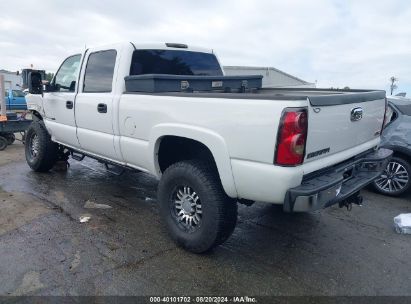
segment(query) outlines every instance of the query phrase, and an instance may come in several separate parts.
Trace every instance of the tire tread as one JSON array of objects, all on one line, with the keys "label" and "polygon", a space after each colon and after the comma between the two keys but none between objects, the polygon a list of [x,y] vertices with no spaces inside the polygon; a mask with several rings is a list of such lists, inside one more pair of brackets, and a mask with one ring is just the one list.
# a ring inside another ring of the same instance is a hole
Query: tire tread
[{"label": "tire tread", "polygon": [[[200,160],[189,160],[176,163],[167,168],[159,185],[159,196],[160,200],[164,196],[161,192],[165,181],[170,173],[171,172],[181,171],[182,172],[186,171],[190,175],[194,175],[202,185],[206,188],[209,195],[207,201],[212,201],[215,206],[215,216],[217,225],[215,231],[210,232],[203,238],[201,242],[194,245],[181,242],[182,241],[174,236],[173,237],[177,242],[181,246],[192,252],[199,253],[205,252],[225,242],[234,231],[237,220],[237,204],[235,200],[227,196],[222,187],[217,170],[214,164]],[[159,202],[162,204],[166,204],[166,202]]]},{"label": "tire tread", "polygon": [[29,161],[29,149],[27,140],[25,148],[27,162],[31,168],[33,170],[37,172],[47,172],[52,169],[55,164],[57,160],[58,152],[58,145],[52,141],[50,136],[44,124],[41,120],[37,120],[32,123],[27,131],[26,140],[31,132],[35,132],[39,138],[39,151],[40,157],[37,161],[33,162]]}]

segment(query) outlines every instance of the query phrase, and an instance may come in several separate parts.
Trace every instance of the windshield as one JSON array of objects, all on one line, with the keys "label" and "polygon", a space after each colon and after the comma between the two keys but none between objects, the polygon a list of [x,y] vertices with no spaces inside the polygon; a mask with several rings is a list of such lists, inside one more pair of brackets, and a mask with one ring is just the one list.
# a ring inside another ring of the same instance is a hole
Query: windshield
[{"label": "windshield", "polygon": [[130,75],[155,74],[185,75],[214,76],[222,76],[223,74],[220,66],[214,54],[197,52],[173,50],[136,50],[133,54],[130,71]]}]

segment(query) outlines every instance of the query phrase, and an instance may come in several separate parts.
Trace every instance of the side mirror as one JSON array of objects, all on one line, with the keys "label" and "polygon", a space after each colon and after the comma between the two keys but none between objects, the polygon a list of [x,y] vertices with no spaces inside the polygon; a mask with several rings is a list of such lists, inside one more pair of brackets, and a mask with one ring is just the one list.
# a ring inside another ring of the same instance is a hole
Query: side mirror
[{"label": "side mirror", "polygon": [[43,81],[43,92],[52,92],[54,91],[54,87],[53,84],[52,84],[47,81],[45,84]]},{"label": "side mirror", "polygon": [[29,93],[34,94],[41,94],[43,93],[43,89],[42,78],[41,73],[37,72],[30,72],[28,76],[28,85]]}]

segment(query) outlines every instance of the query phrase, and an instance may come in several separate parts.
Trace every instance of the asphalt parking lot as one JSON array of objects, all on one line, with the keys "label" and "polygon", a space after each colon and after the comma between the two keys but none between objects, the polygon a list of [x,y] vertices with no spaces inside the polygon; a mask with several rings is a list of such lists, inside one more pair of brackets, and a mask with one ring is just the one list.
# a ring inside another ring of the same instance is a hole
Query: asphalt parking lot
[{"label": "asphalt parking lot", "polygon": [[[397,199],[387,198],[368,191],[364,191],[364,207],[354,206],[351,212],[336,207],[310,214],[283,214],[279,208],[258,203],[250,207],[240,206],[238,227],[229,241],[212,252],[204,255],[194,255],[176,247],[163,227],[156,206],[156,181],[145,173],[127,173],[121,176],[115,176],[105,171],[104,166],[90,159],[80,162],[70,160],[71,166],[67,172],[59,171],[43,174],[33,173],[25,163],[23,145],[15,144],[0,153],[0,295],[275,295],[411,295],[411,235],[397,235],[393,228],[393,217],[401,213],[411,213],[411,195]],[[88,222],[80,223],[79,217],[90,217]]]}]

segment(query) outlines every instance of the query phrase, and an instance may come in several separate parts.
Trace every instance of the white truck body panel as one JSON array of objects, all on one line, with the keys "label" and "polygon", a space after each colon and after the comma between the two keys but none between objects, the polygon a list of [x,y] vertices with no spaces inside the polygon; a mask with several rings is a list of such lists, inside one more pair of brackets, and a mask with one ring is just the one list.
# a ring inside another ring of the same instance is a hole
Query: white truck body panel
[{"label": "white truck body panel", "polygon": [[[235,196],[236,192],[233,188],[233,179],[230,166],[230,159],[252,159],[254,162],[272,164],[275,147],[275,133],[279,122],[272,117],[280,117],[283,108],[292,105],[296,105],[295,101],[288,101],[273,102],[265,100],[239,100],[204,98],[183,98],[179,97],[124,94],[120,101],[120,135],[121,149],[125,162],[131,166],[143,168],[160,177],[159,169],[152,162],[150,168],[146,159],[155,159],[155,145],[164,136],[168,135],[181,136],[199,141],[207,146],[213,154],[226,192],[231,196]],[[296,104],[302,107],[304,103]],[[184,111],[183,117],[181,111],[182,107]],[[151,149],[146,148],[151,144]],[[245,147],[244,142],[248,143]]]}]

